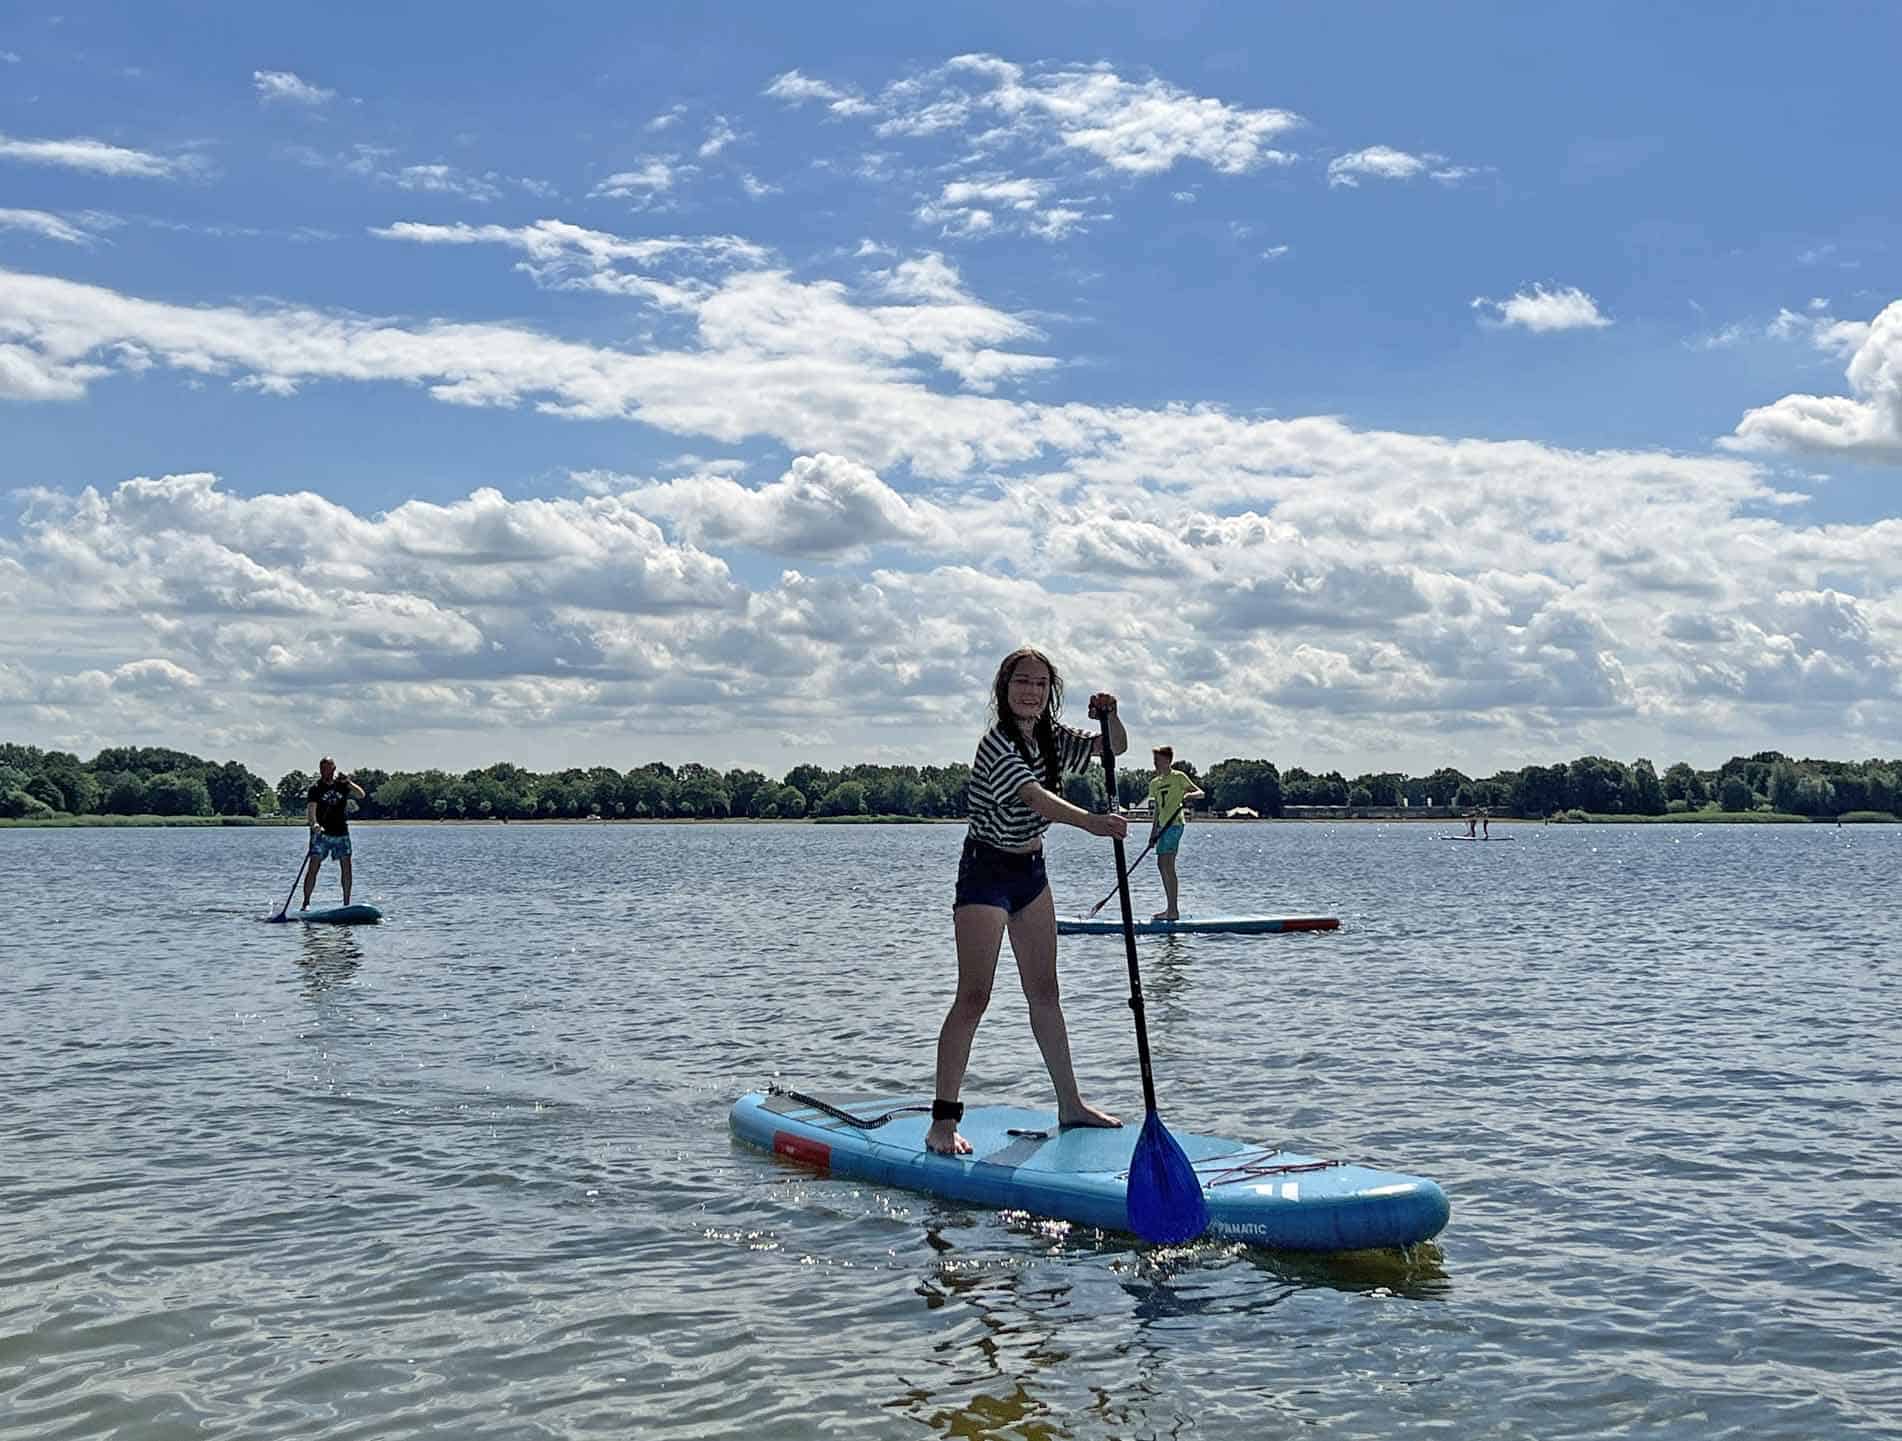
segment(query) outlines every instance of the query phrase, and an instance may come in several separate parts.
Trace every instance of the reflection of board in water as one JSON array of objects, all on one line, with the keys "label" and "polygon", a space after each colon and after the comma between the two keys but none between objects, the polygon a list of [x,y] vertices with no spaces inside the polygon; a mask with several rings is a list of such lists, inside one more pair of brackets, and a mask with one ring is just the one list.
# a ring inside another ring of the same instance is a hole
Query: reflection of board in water
[{"label": "reflection of board in water", "polygon": [[[967,1106],[958,1130],[974,1147],[970,1156],[946,1157],[924,1149],[930,1102],[906,1098],[852,1101],[783,1092],[745,1094],[731,1108],[730,1125],[737,1139],[806,1165],[975,1205],[1011,1210],[1127,1232],[1127,1175],[1140,1128],[1057,1127],[1052,1113],[1009,1106]],[[1451,1212],[1441,1187],[1424,1178],[1287,1152],[1271,1146],[1175,1132],[1202,1188],[1212,1237],[1275,1249],[1332,1252],[1411,1245],[1439,1233]]]}]

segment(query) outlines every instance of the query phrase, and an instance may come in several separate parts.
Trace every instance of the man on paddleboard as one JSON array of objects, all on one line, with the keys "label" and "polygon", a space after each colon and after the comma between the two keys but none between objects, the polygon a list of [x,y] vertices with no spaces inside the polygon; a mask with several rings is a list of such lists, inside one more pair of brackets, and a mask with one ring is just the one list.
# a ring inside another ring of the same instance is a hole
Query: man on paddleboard
[{"label": "man on paddleboard", "polygon": [[1152,916],[1153,921],[1179,921],[1177,856],[1188,816],[1187,802],[1205,796],[1187,774],[1174,770],[1174,755],[1172,746],[1155,747],[1152,756],[1155,775],[1148,788],[1152,824],[1150,842],[1155,850],[1157,865],[1165,890],[1166,908]]},{"label": "man on paddleboard", "polygon": [[[1061,796],[1063,773],[1082,770],[1101,753],[1103,738],[1059,724],[1063,683],[1047,656],[1025,647],[1004,658],[992,685],[993,726],[980,741],[967,790],[970,821],[959,865],[953,910],[958,972],[957,990],[938,1039],[932,1122],[924,1144],[937,1154],[967,1154],[973,1148],[956,1129],[964,1110],[958,1098],[974,1035],[987,1007],[1002,940],[1008,933],[1029,1008],[1031,1026],[1057,1092],[1059,1125],[1121,1126],[1120,1120],[1082,1101],[1074,1071],[1058,987],[1056,918],[1042,853],[1044,831],[1058,821],[1102,837],[1125,838],[1128,824],[1119,814],[1099,815],[1071,804]],[[1110,743],[1119,755],[1128,746],[1113,694],[1091,696],[1090,715],[1109,715]]]},{"label": "man on paddleboard", "polygon": [[339,865],[344,905],[349,905],[352,886],[352,848],[347,819],[348,805],[351,799],[365,799],[366,793],[349,775],[339,772],[333,759],[325,756],[320,762],[320,776],[307,791],[307,822],[310,828],[311,846],[303,887],[303,907],[307,911],[323,860],[335,858]]}]

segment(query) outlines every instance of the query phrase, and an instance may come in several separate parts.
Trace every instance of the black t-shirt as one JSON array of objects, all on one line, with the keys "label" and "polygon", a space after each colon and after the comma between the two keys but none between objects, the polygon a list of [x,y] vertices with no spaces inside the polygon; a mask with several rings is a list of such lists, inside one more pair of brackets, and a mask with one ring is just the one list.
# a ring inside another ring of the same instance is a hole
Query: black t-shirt
[{"label": "black t-shirt", "polygon": [[328,784],[320,779],[311,785],[307,794],[307,802],[316,804],[316,818],[320,829],[325,835],[339,836],[348,834],[347,808],[351,795],[348,777],[338,772]]}]

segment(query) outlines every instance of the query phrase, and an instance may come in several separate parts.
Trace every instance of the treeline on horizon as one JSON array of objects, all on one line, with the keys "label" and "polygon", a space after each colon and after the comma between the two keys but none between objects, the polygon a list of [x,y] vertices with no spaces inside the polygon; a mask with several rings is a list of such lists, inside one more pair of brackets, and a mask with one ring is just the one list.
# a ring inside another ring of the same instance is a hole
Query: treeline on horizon
[{"label": "treeline on horizon", "polygon": [[[1902,791],[1902,760],[1830,761],[1764,751],[1702,771],[1680,761],[1659,774],[1647,758],[1626,763],[1596,755],[1476,778],[1446,767],[1427,775],[1315,773],[1261,759],[1226,759],[1205,770],[1177,761],[1206,794],[1196,809],[1217,814],[1244,808],[1265,817],[1282,816],[1289,806],[1483,808],[1496,815],[1541,818],[1563,814],[1652,816],[1714,808],[1728,812],[1769,811],[1819,818],[1862,812],[1894,814]],[[465,772],[358,769],[351,774],[367,795],[352,811],[360,819],[783,818],[867,816],[963,817],[969,766],[795,766],[778,781],[754,769],[652,762],[624,771],[605,766],[539,773],[503,762]],[[313,775],[293,770],[271,784],[234,759],[220,763],[164,747],[109,747],[86,762],[71,753],[0,742],[0,818],[31,819],[92,815],[188,817],[302,815]],[[1065,795],[1075,804],[1101,810],[1106,800],[1101,770],[1066,778]],[[1118,771],[1118,801],[1126,806],[1145,799],[1150,771],[1129,766]]]}]

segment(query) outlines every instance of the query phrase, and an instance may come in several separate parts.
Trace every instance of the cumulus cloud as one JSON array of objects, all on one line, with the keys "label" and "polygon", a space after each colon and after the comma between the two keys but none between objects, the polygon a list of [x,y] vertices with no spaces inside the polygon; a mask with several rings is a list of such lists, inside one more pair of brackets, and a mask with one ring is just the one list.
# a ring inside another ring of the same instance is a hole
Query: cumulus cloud
[{"label": "cumulus cloud", "polygon": [[252,73],[253,84],[261,103],[285,103],[310,107],[320,107],[335,98],[337,92],[307,82],[294,73],[286,70],[259,70]]},{"label": "cumulus cloud", "polygon": [[686,539],[703,546],[738,544],[789,557],[837,559],[862,553],[872,547],[905,542],[927,550],[948,537],[942,512],[928,502],[908,500],[886,485],[871,468],[834,455],[822,453],[796,458],[789,469],[775,481],[754,490],[721,475],[705,474],[662,483],[630,492],[630,498],[645,511],[673,519]]},{"label": "cumulus cloud", "polygon": [[1613,322],[1600,311],[1594,298],[1577,287],[1549,288],[1536,284],[1504,300],[1496,300],[1480,297],[1471,302],[1472,308],[1482,313],[1482,319],[1503,327],[1519,327],[1534,333],[1546,333],[1578,329],[1606,328]]},{"label": "cumulus cloud", "polygon": [[[1747,412],[1723,444],[1733,449],[1841,453],[1889,462],[1902,457],[1902,300],[1888,305],[1859,337],[1845,373],[1850,394],[1829,396],[1794,394]],[[1857,332],[1833,322],[1821,331],[1811,328],[1812,340],[1821,348],[1841,349]]]},{"label": "cumulus cloud", "polygon": [[190,175],[202,167],[194,157],[175,158],[82,137],[56,140],[18,139],[0,135],[0,160],[62,168],[121,178],[172,179]]},{"label": "cumulus cloud", "polygon": [[[1057,240],[1108,216],[1092,187],[1109,178],[1129,183],[1191,165],[1234,177],[1294,160],[1277,142],[1304,122],[1289,110],[1246,108],[1185,91],[1159,78],[1127,79],[1108,65],[1024,67],[987,54],[968,54],[890,84],[871,100],[792,70],[776,78],[765,93],[792,104],[822,102],[834,117],[861,116],[873,121],[876,136],[890,141],[959,140],[967,146],[936,195],[921,202],[914,213],[919,222],[960,238],[1019,233]],[[862,178],[886,180],[893,172],[890,155],[881,154],[861,159]],[[1006,151],[1022,157],[1007,170],[998,168]]]},{"label": "cumulus cloud", "polygon": [[[796,279],[735,236],[622,236],[550,220],[520,227],[399,223],[374,232],[394,243],[501,247],[539,284],[617,289],[670,328],[631,350],[564,340],[512,325],[370,317],[282,305],[179,306],[42,276],[0,272],[0,391],[21,400],[75,399],[111,373],[217,378],[282,392],[319,383],[417,385],[442,402],[641,422],[709,452],[755,438],[791,457],[764,483],[745,483],[728,463],[682,462],[673,480],[577,474],[571,499],[513,499],[489,489],[364,515],[312,495],[234,495],[205,475],[144,478],[95,492],[31,492],[0,550],[0,597],[26,624],[0,640],[1,706],[27,707],[38,734],[95,723],[55,696],[43,653],[83,655],[63,675],[161,659],[200,679],[188,707],[150,712],[261,727],[295,695],[329,695],[350,724],[413,738],[509,716],[563,738],[609,734],[662,754],[656,735],[734,738],[728,706],[758,707],[760,725],[808,733],[831,722],[904,723],[904,759],[940,759],[965,740],[971,705],[1002,648],[1035,638],[1155,704],[1157,722],[1228,754],[1440,754],[1456,733],[1493,758],[1545,759],[1662,728],[1702,758],[1718,736],[1843,734],[1847,709],[1872,753],[1901,732],[1902,522],[1818,527],[1775,520],[1790,499],[1746,456],[1589,451],[1359,429],[1328,417],[1261,418],[1210,406],[1045,404],[986,391],[1059,364],[1033,320],[986,303],[944,255],[892,257],[857,283]],[[729,563],[726,551],[766,552],[801,568],[759,585],[757,554]],[[867,576],[826,572],[870,551],[885,568]],[[1851,372],[1894,323],[1885,311],[1859,347]]]},{"label": "cumulus cloud", "polygon": [[1364,180],[1408,181],[1423,175],[1442,184],[1452,184],[1476,172],[1474,168],[1450,164],[1444,156],[1432,153],[1414,154],[1383,145],[1375,145],[1334,158],[1326,168],[1330,188],[1355,188]]}]

